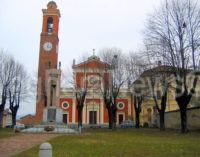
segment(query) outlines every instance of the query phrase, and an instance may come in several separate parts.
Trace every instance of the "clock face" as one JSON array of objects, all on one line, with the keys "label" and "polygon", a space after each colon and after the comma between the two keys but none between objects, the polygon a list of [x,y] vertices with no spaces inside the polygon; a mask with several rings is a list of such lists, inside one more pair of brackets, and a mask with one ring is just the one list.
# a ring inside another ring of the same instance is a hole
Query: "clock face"
[{"label": "clock face", "polygon": [[45,42],[43,46],[43,49],[46,51],[50,51],[52,48],[52,43],[50,42]]}]

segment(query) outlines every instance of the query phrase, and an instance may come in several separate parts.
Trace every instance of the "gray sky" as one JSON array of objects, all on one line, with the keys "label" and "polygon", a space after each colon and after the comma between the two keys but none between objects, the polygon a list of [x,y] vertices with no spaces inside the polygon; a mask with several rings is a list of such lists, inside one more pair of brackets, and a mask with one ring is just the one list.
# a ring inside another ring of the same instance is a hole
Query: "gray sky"
[{"label": "gray sky", "polygon": [[[122,49],[126,54],[130,51],[137,51],[142,45],[142,32],[147,14],[152,12],[160,3],[161,0],[138,0],[140,1],[132,0],[55,0],[59,10],[60,8],[61,16],[59,30],[59,56],[58,60],[62,62],[62,69],[66,69],[71,67],[73,59],[78,59],[82,54],[87,52],[92,55],[92,49],[95,48],[97,52],[100,48],[109,47],[117,47]],[[42,26],[42,13],[41,9],[45,8],[49,0],[0,0],[1,4],[0,9],[0,49],[2,49],[13,55],[17,60],[23,64],[30,73],[37,72],[39,51],[40,37]],[[32,102],[22,104],[18,114],[22,115],[30,113],[35,114],[35,101],[30,101]]]}]

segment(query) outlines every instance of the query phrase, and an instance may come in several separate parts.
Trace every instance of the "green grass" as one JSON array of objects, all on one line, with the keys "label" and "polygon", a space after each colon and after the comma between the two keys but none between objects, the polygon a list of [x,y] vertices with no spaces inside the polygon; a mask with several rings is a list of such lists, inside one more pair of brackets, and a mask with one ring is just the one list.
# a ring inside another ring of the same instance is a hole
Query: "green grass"
[{"label": "green grass", "polygon": [[13,128],[2,128],[4,129],[0,129],[0,139],[4,138],[13,137],[11,136],[15,136],[18,134],[14,133]]},{"label": "green grass", "polygon": [[[47,142],[52,143],[53,149],[53,157],[195,157],[200,156],[200,132],[191,132],[186,134],[182,134],[178,131],[168,130],[164,132],[161,132],[157,129],[147,129],[142,128],[138,129],[118,129],[111,131],[107,129],[90,129],[84,130],[84,134],[80,135],[65,135],[57,137]],[[38,156],[39,145],[15,156],[16,157],[34,157]]]}]

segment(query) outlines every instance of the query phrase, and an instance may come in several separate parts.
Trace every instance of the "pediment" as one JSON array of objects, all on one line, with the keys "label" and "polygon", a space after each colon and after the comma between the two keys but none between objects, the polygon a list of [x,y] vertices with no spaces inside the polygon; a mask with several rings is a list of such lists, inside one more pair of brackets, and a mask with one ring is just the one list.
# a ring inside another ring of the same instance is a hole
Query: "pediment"
[{"label": "pediment", "polygon": [[89,57],[87,61],[81,63],[73,66],[73,69],[78,68],[101,68],[99,69],[106,68],[110,68],[110,64],[109,66],[108,64],[101,61],[100,60],[97,56],[92,56],[90,57]]}]

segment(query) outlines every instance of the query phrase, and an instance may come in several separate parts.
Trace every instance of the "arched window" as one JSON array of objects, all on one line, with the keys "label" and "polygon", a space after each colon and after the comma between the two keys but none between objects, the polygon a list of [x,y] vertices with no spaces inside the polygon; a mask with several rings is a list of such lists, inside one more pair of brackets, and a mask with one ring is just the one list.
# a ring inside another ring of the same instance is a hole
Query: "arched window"
[{"label": "arched window", "polygon": [[50,33],[52,32],[53,28],[53,18],[51,17],[50,16],[47,20],[47,32]]}]

